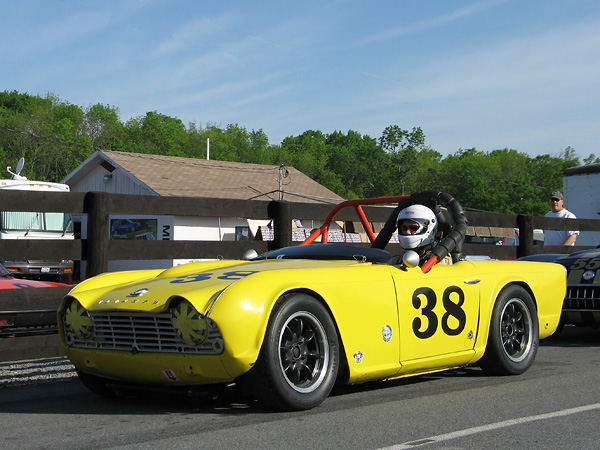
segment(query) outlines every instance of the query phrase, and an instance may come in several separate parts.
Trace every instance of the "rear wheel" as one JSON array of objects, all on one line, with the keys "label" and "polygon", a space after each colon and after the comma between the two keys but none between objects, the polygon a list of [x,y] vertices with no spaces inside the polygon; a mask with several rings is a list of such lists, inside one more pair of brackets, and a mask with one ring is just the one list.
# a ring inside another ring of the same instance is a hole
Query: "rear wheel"
[{"label": "rear wheel", "polygon": [[490,330],[485,353],[479,362],[480,367],[486,372],[497,375],[510,375],[523,373],[533,364],[539,343],[539,330],[536,306],[528,292],[520,286],[513,285],[502,291],[499,295],[493,310],[490,326]]},{"label": "rear wheel", "polygon": [[245,378],[246,385],[260,402],[271,408],[282,410],[305,410],[317,406],[327,398],[336,380],[339,363],[339,343],[335,326],[327,309],[313,297],[303,294],[294,294],[280,298],[271,317],[257,363]]}]

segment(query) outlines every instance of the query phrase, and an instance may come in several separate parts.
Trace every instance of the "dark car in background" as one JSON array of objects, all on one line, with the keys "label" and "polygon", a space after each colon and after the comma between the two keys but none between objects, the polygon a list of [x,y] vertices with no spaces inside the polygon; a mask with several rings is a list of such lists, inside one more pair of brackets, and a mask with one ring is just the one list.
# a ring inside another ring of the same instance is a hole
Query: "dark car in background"
[{"label": "dark car in background", "polygon": [[528,256],[520,259],[533,261],[552,262],[563,265],[567,271],[567,288],[562,310],[560,329],[561,325],[570,324],[596,328],[600,328],[600,249],[587,249],[567,255],[561,254],[544,254]]}]

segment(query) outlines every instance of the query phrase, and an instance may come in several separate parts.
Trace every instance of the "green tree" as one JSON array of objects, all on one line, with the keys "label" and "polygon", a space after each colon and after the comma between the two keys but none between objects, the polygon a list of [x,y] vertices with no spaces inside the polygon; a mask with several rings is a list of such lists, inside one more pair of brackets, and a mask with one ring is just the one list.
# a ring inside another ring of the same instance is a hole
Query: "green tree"
[{"label": "green tree", "polygon": [[309,130],[296,137],[288,137],[284,139],[281,146],[282,150],[279,154],[279,163],[286,165],[292,166],[306,175],[337,193],[343,192],[344,187],[339,175],[329,169],[329,160],[330,156],[327,151],[327,136],[319,131]]},{"label": "green tree", "polygon": [[136,152],[169,156],[184,156],[185,143],[187,139],[187,132],[185,126],[180,119],[175,118],[155,112],[147,112],[145,116],[141,116],[128,120],[125,126],[128,143],[127,148]]},{"label": "green tree", "polygon": [[[557,155],[540,155],[535,157],[510,149],[499,149],[486,153],[474,149],[460,150],[445,157],[425,144],[425,135],[419,126],[406,131],[397,125],[387,126],[378,140],[351,130],[346,133],[337,131],[327,134],[317,130],[308,130],[300,135],[286,137],[281,145],[271,145],[262,129],[249,131],[239,124],[230,124],[223,128],[210,122],[203,126],[191,123],[186,127],[180,120],[155,111],[129,120],[124,124],[120,121],[118,108],[100,104],[82,108],[64,101],[52,94],[42,96],[10,91],[0,92],[0,158],[7,165],[15,166],[20,157],[25,157],[26,163],[23,174],[32,179],[60,181],[95,150],[104,149],[200,158],[205,158],[209,138],[211,159],[275,165],[292,166],[345,198],[388,196],[430,189],[438,189],[454,195],[464,207],[499,212],[543,215],[547,210],[547,194],[555,189],[562,189],[564,169],[582,164],[575,150],[570,146]],[[585,165],[599,163],[600,159],[591,153],[584,161]]]},{"label": "green tree", "polygon": [[109,105],[97,104],[85,109],[81,132],[88,137],[94,150],[102,149],[111,150],[122,150],[124,146],[124,142],[126,130],[124,124],[120,121],[118,108],[107,106]]},{"label": "green tree", "polygon": [[24,157],[26,163],[23,174],[29,178],[50,181],[58,181],[63,178],[79,164],[82,153],[86,154],[90,144],[86,136],[80,132],[83,119],[83,111],[78,106],[63,102],[56,96],[49,94],[43,97],[4,91],[0,95],[0,129],[2,133],[0,146],[3,158],[15,164],[20,157]]},{"label": "green tree", "polygon": [[328,169],[330,173],[338,175],[334,178],[340,187],[329,188],[345,198],[372,197],[385,188],[384,172],[379,168],[389,163],[389,156],[379,147],[374,139],[368,136],[364,136],[350,129],[347,134],[337,131],[326,136],[325,150],[328,157]]},{"label": "green tree", "polygon": [[379,141],[381,147],[390,154],[391,165],[388,169],[388,195],[407,195],[413,192],[429,189],[434,178],[432,172],[439,164],[440,154],[425,146],[425,136],[421,128],[413,127],[412,131],[405,130],[396,125],[390,125],[384,129]]}]

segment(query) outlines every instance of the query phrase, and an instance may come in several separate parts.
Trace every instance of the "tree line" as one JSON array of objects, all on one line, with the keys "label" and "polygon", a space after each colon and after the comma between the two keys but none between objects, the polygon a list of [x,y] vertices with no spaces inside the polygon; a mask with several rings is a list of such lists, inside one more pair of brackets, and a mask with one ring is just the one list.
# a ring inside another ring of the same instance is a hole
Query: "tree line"
[{"label": "tree line", "polygon": [[[344,198],[374,197],[407,194],[421,190],[436,189],[450,193],[467,209],[516,214],[543,215],[548,210],[547,197],[553,189],[562,189],[564,169],[583,164],[575,149],[567,147],[561,154],[533,156],[508,148],[484,152],[474,149],[460,149],[446,157],[426,144],[425,135],[420,127],[404,129],[397,125],[389,125],[377,139],[352,130],[327,132],[309,130],[297,136],[286,137],[280,144],[270,144],[267,135],[261,130],[248,130],[238,124],[219,125],[209,122],[203,125],[194,123],[185,124],[179,119],[155,111],[121,122],[118,107],[100,104],[83,107],[71,104],[50,93],[44,96],[8,91],[0,92],[0,160],[6,166],[15,166],[19,158],[25,157],[24,174],[31,179],[57,182],[64,178],[96,150],[110,150],[205,159],[210,139],[210,159],[262,164],[292,166]],[[584,164],[600,162],[593,154],[583,160]]]}]

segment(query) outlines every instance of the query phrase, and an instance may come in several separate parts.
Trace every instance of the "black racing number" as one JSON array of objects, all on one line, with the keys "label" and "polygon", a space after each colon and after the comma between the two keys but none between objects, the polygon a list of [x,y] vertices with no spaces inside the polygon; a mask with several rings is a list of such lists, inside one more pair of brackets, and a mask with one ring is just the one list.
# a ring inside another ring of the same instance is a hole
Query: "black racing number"
[{"label": "black racing number", "polygon": [[[183,275],[176,278],[169,283],[176,283],[174,284],[195,282],[204,281],[210,280],[214,275],[213,273],[198,273],[196,274]],[[247,276],[257,273],[256,271],[233,271],[229,272],[226,272],[221,275],[217,277],[217,279],[226,280],[238,280]]]},{"label": "black racing number", "polygon": [[213,274],[211,273],[199,273],[195,274],[191,274],[189,275],[180,276],[171,281],[172,284],[187,283],[193,282],[204,281],[209,280]]},{"label": "black racing number", "polygon": [[[412,326],[415,335],[419,338],[426,339],[434,335],[438,324],[438,319],[436,315],[433,311],[437,301],[435,293],[431,288],[423,287],[416,290],[413,294],[412,299],[413,307],[416,309],[421,309],[422,316],[427,317],[428,326],[424,331],[420,331],[422,321],[420,317],[416,317],[413,321]],[[426,298],[426,302],[425,307],[421,308],[421,294]]]},{"label": "black racing number", "polygon": [[230,272],[227,272],[222,275],[218,277],[218,279],[227,280],[237,280],[253,274],[258,272],[254,271],[234,271]]},{"label": "black racing number", "polygon": [[[464,292],[456,286],[450,286],[444,291],[443,298],[443,304],[446,311],[442,318],[442,329],[447,335],[454,336],[459,335],[463,330],[466,324],[466,316],[465,311],[461,308],[464,303]],[[449,321],[450,317],[455,318],[458,322],[457,328],[450,328]],[[451,298],[451,294],[455,293],[458,297],[458,301],[454,303]]]},{"label": "black racing number", "polygon": [[[426,319],[427,325],[426,329],[422,331],[420,330],[423,323],[422,317],[415,317],[412,323],[412,326],[415,336],[421,339],[426,339],[432,337],[438,329],[438,318],[436,314],[433,310],[437,303],[437,297],[435,293],[431,288],[425,287],[421,287],[414,291],[412,298],[412,303],[414,308],[420,311],[422,316]],[[458,286],[451,286],[446,288],[443,294],[443,304],[445,311],[442,317],[441,324],[443,332],[450,336],[454,336],[458,335],[464,330],[466,323],[466,314],[462,307],[465,300],[464,292]],[[422,295],[426,300],[425,305],[422,307]],[[458,322],[454,328],[450,325]],[[456,302],[452,300],[456,297]]]}]

